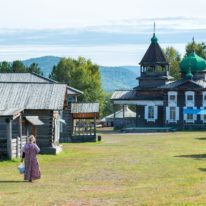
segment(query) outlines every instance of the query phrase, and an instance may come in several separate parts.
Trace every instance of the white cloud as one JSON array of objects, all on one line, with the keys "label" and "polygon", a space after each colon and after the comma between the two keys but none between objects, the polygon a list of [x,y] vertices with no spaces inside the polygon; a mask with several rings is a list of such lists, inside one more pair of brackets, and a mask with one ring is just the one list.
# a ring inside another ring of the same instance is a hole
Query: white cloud
[{"label": "white cloud", "polygon": [[158,18],[180,16],[193,17],[197,17],[201,18],[205,16],[206,0],[200,0],[193,1],[183,0],[154,0],[156,1],[148,0],[76,0],[20,0],[16,1],[12,0],[0,0],[1,15],[0,22],[0,28],[58,28],[77,27],[97,25],[108,24],[108,22],[112,23],[114,21],[116,22],[122,19],[143,19],[147,18],[154,20]]}]

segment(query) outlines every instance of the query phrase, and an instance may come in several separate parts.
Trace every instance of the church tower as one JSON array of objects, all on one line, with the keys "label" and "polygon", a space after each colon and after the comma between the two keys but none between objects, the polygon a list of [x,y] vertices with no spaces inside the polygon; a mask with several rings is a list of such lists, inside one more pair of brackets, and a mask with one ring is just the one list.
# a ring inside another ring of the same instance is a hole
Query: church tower
[{"label": "church tower", "polygon": [[140,71],[141,69],[140,77],[136,79],[140,80],[139,81],[139,87],[142,88],[152,88],[160,86],[166,84],[166,82],[173,79],[169,74],[169,63],[166,58],[159,44],[158,43],[158,38],[156,37],[155,30],[155,24],[154,26],[154,31],[153,36],[151,39],[151,43],[148,49],[139,64],[140,64]]}]

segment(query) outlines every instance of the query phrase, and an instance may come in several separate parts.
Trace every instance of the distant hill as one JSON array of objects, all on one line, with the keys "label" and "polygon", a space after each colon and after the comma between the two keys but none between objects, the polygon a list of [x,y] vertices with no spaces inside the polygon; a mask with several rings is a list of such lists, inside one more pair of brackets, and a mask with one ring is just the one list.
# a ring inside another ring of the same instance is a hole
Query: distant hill
[{"label": "distant hill", "polygon": [[54,65],[57,65],[60,60],[60,57],[50,56],[43,56],[45,57],[33,58],[26,60],[24,60],[23,63],[27,66],[31,65],[33,63],[37,63],[42,70],[45,77],[48,77],[52,70]]},{"label": "distant hill", "polygon": [[131,67],[122,66],[116,67],[104,67],[100,66],[101,75],[101,79],[103,88],[106,92],[111,92],[118,89],[129,89],[134,87],[137,86],[138,82],[137,82],[136,78],[138,75],[138,67]]},{"label": "distant hill", "polygon": [[[129,89],[135,87],[138,83],[136,79],[139,75],[139,67],[137,66],[122,66],[114,67],[104,66],[100,66],[100,69],[102,86],[105,92],[111,92],[118,89]],[[52,70],[54,65],[57,65],[60,60],[60,57],[50,56],[43,56],[45,57],[34,58],[22,61],[27,66],[33,63],[37,63],[42,70],[45,77],[48,77]]]}]

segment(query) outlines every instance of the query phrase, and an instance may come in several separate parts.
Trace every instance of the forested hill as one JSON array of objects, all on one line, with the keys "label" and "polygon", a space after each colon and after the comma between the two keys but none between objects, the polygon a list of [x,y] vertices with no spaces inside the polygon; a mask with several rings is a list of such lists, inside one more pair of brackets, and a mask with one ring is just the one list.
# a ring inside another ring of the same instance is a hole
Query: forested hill
[{"label": "forested hill", "polygon": [[106,67],[100,66],[101,78],[103,89],[107,92],[111,92],[118,89],[129,89],[134,87],[137,86],[138,83],[137,82],[136,77],[139,76],[139,68],[134,66],[128,66],[110,67]]},{"label": "forested hill", "polygon": [[[111,92],[117,89],[128,89],[137,86],[137,82],[136,77],[139,76],[139,67],[135,66],[128,66],[108,67],[100,66],[101,78],[102,85],[105,92]],[[45,56],[45,57],[34,58],[22,61],[27,66],[33,63],[37,63],[42,70],[44,74],[45,77],[48,77],[51,72],[54,65],[58,64],[60,57],[49,56]]]}]

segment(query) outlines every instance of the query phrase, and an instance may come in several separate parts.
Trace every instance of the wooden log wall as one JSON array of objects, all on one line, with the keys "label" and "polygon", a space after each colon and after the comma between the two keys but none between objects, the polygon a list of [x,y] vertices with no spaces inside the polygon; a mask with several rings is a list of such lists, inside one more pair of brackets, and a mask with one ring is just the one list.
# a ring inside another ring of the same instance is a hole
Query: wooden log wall
[{"label": "wooden log wall", "polygon": [[[4,157],[8,155],[7,152],[8,154],[7,148],[8,150],[7,145],[8,141],[7,140],[7,127],[6,118],[4,117],[0,117],[0,158]],[[16,139],[19,135],[19,130],[18,126],[19,128],[18,117],[15,121],[14,119],[11,123],[12,125],[12,141]],[[11,154],[14,153],[12,148]]]},{"label": "wooden log wall", "polygon": [[63,113],[63,119],[65,120],[66,124],[63,124],[63,131],[64,132],[60,133],[60,142],[72,142],[73,125],[73,120],[71,112],[71,104],[70,106],[69,104],[68,109],[64,110]]},{"label": "wooden log wall", "polygon": [[[36,125],[37,129],[37,135],[36,140],[37,138],[37,143],[40,148],[45,147],[52,147],[52,145],[54,138],[53,139],[54,134],[53,115],[53,111],[43,110],[25,110],[24,115],[25,116],[39,116],[39,118],[44,124],[45,125],[37,126]],[[32,126],[30,126],[29,128],[29,132],[31,135],[32,131]],[[25,125],[24,126],[25,128]]]}]

